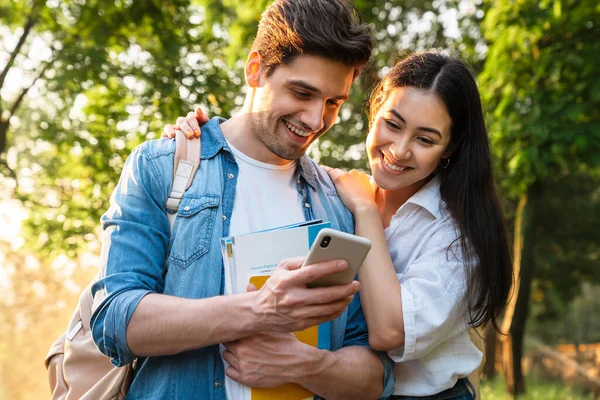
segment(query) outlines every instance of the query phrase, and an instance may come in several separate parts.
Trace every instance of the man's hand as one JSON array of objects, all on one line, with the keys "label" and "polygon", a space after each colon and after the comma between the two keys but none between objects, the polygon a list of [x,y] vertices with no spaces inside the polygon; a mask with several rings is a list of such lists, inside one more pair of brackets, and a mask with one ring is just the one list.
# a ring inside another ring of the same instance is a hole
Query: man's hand
[{"label": "man's hand", "polygon": [[302,343],[291,333],[268,333],[264,332],[235,341],[223,344],[228,348],[223,354],[224,360],[231,365],[224,371],[230,378],[246,386],[268,388],[278,386],[285,383],[295,382],[297,375],[304,375],[308,371],[300,371],[300,366],[306,351],[320,351],[312,347]]},{"label": "man's hand", "polygon": [[199,138],[200,134],[200,128],[209,120],[208,116],[204,113],[200,107],[196,107],[195,112],[189,112],[186,117],[178,117],[175,125],[169,124],[164,126],[161,137],[172,138],[176,137],[176,131],[180,130],[185,134],[188,139]]},{"label": "man's hand", "polygon": [[300,331],[312,326],[337,318],[342,314],[360,288],[360,282],[354,281],[345,285],[338,285],[329,287],[307,288],[306,284],[324,276],[330,275],[346,269],[348,263],[344,260],[334,260],[307,266],[301,268],[304,257],[284,259],[256,295],[252,311],[260,317],[258,323],[263,326],[265,331],[274,332],[287,332]]}]

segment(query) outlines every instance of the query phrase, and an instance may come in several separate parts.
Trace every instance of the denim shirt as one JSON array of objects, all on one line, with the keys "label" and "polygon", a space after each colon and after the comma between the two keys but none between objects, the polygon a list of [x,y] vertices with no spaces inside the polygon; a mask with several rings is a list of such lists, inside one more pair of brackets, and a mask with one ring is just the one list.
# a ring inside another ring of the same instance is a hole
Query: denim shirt
[{"label": "denim shirt", "polygon": [[[99,349],[110,358],[115,366],[127,365],[136,358],[127,345],[126,331],[129,320],[141,299],[149,293],[161,293],[179,297],[199,299],[223,295],[223,267],[219,240],[228,234],[235,193],[238,167],[220,129],[223,119],[214,118],[202,127],[201,163],[192,184],[183,196],[171,235],[166,212],[166,203],[172,184],[175,141],[164,139],[146,142],[137,147],[127,159],[120,180],[111,197],[110,208],[101,218],[104,237],[99,280],[93,287],[94,307],[91,323],[93,338]],[[225,399],[224,368],[217,344],[173,355],[141,358],[127,398],[144,399]],[[353,232],[353,216],[343,205],[328,175],[305,155],[299,161],[296,173],[297,188],[301,195],[305,218],[328,220],[333,228],[348,232]],[[347,346],[368,346],[368,334],[358,294],[343,315],[331,323],[331,351]],[[393,364],[385,353],[378,353],[385,368],[383,397],[392,393],[394,385]]]}]

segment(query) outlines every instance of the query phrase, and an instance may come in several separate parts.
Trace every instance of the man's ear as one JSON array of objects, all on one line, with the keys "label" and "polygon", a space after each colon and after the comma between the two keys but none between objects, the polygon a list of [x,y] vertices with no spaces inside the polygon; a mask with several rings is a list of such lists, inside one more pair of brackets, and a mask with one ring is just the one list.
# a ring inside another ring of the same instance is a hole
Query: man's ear
[{"label": "man's ear", "polygon": [[248,85],[252,88],[256,88],[262,86],[263,82],[262,77],[262,60],[260,54],[255,50],[249,54],[248,59],[246,63],[245,70],[246,81]]}]

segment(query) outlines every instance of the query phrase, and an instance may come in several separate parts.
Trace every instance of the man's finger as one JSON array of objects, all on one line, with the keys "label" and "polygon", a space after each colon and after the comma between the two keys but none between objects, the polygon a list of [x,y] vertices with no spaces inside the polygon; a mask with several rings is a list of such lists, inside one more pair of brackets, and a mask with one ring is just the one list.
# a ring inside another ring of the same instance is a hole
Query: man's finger
[{"label": "man's finger", "polygon": [[294,280],[296,280],[303,285],[314,281],[322,277],[330,275],[344,270],[348,267],[348,263],[342,259],[337,259],[335,260],[331,260],[315,264],[303,266],[302,268],[298,268],[295,272]]},{"label": "man's finger", "polygon": [[239,369],[239,361],[235,355],[231,352],[231,351],[227,350],[223,352],[223,359],[231,366],[235,369]]},{"label": "man's finger", "polygon": [[[352,298],[358,291],[360,285],[353,282],[346,285],[337,285],[326,288],[312,288],[306,289],[307,293],[302,293],[298,296],[300,297],[299,302],[310,309],[311,306],[321,307],[324,309],[318,312],[315,316],[326,314],[333,313],[338,306],[345,308],[343,304],[346,301],[350,302]],[[312,316],[309,314],[303,314],[298,317],[306,318]]]},{"label": "man's finger", "polygon": [[296,257],[290,258],[285,259],[280,262],[278,268],[282,268],[288,270],[295,270],[301,267],[304,261],[305,257],[301,256],[300,257]]},{"label": "man's finger", "polygon": [[239,383],[243,384],[242,380],[242,376],[240,372],[236,369],[230,366],[231,367],[226,368],[225,372],[226,376]]},{"label": "man's finger", "polygon": [[330,304],[352,296],[360,291],[360,284],[358,281],[354,281],[345,285],[337,285],[326,287],[319,287],[307,289],[310,291],[310,295],[305,304],[320,304],[318,305]]},{"label": "man's finger", "polygon": [[354,297],[354,293],[352,295],[337,299],[336,301],[328,303],[308,305],[301,310],[296,317],[299,320],[304,320],[312,318],[327,318],[340,312],[343,312],[352,301]]},{"label": "man's finger", "polygon": [[247,292],[259,291],[258,290],[258,289],[254,284],[250,283],[247,286]]}]

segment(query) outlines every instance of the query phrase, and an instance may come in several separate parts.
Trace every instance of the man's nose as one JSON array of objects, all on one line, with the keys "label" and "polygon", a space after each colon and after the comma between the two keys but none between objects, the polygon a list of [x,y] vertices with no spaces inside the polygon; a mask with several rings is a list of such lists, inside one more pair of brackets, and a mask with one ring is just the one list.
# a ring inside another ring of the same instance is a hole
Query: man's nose
[{"label": "man's nose", "polygon": [[322,129],[324,125],[324,115],[325,105],[324,103],[315,101],[316,102],[311,103],[304,114],[302,120],[302,122],[314,132]]}]

